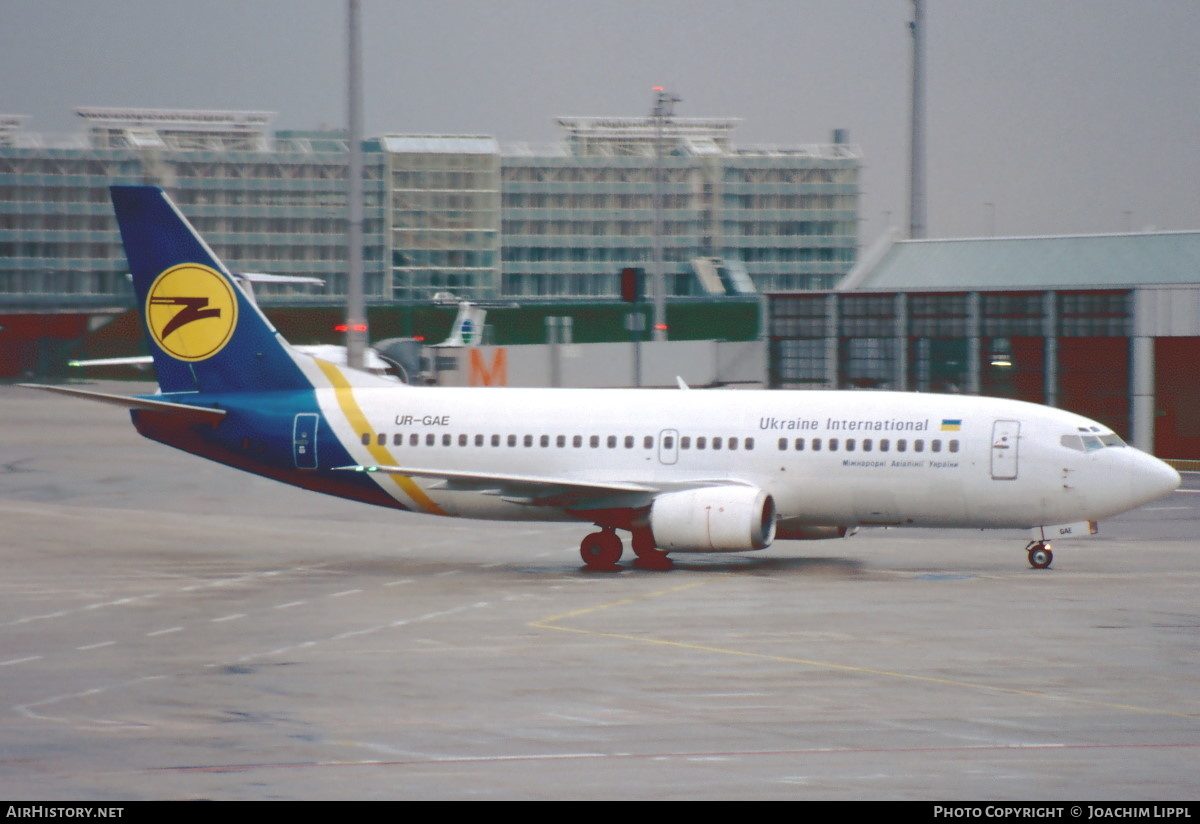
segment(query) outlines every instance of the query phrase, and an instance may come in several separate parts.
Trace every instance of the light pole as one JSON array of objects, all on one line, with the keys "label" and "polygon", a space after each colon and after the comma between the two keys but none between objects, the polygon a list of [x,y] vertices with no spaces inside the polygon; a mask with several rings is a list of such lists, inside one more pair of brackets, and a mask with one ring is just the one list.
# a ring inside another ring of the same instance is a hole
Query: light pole
[{"label": "light pole", "polygon": [[652,278],[652,294],[654,307],[653,320],[653,339],[658,342],[667,340],[667,328],[665,312],[665,282],[663,244],[664,227],[663,222],[664,192],[663,142],[666,122],[673,114],[673,105],[682,100],[660,87],[655,87],[656,99],[652,114],[656,128],[653,196],[654,212]]},{"label": "light pole", "polygon": [[910,218],[909,235],[911,239],[920,239],[926,236],[924,103],[924,15],[922,0],[913,0],[914,18],[909,24],[912,40],[912,65],[910,163]]},{"label": "light pole", "polygon": [[368,337],[363,282],[363,231],[364,227],[362,133],[362,104],[360,0],[348,0],[348,176],[347,197],[348,215],[346,349],[347,366],[362,370]]}]

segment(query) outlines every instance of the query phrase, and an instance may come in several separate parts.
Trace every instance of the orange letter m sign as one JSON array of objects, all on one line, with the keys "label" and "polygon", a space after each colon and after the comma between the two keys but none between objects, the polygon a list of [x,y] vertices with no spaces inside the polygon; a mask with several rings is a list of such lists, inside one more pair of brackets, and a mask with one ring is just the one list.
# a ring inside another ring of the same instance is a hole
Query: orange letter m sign
[{"label": "orange letter m sign", "polygon": [[469,350],[469,386],[507,386],[507,366],[506,349],[501,347],[495,350],[490,368],[485,364],[481,348],[473,348]]}]

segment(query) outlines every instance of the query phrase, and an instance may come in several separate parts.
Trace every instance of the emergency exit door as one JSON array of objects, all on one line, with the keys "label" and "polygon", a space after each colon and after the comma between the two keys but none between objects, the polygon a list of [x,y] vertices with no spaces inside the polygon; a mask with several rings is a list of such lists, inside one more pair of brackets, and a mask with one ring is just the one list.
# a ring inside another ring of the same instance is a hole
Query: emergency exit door
[{"label": "emergency exit door", "polygon": [[658,440],[658,455],[660,463],[667,465],[671,465],[676,463],[678,459],[678,430],[667,429],[660,432]]}]

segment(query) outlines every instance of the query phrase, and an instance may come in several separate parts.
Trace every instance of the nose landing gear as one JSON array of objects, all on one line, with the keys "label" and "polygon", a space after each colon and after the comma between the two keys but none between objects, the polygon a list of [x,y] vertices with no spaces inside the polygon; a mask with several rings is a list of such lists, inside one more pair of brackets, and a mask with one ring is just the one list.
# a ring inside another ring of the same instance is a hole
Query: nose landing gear
[{"label": "nose landing gear", "polygon": [[1027,555],[1029,564],[1036,569],[1045,569],[1049,567],[1053,560],[1053,555],[1051,545],[1048,541],[1040,540],[1035,541],[1031,541],[1027,547]]}]

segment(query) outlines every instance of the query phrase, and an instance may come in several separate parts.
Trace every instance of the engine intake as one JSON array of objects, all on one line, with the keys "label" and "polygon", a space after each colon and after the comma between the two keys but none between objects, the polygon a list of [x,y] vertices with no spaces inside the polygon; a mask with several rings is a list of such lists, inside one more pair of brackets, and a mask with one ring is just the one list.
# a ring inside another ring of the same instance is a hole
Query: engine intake
[{"label": "engine intake", "polygon": [[662,494],[655,498],[649,513],[649,524],[656,546],[665,551],[743,551],[763,549],[775,538],[775,505],[772,496],[757,487],[729,485]]}]

